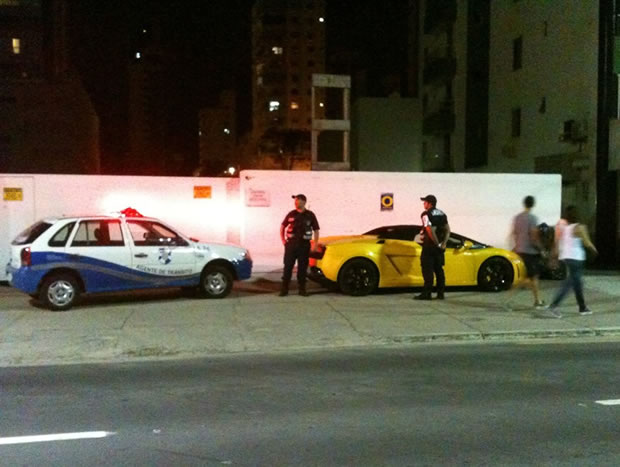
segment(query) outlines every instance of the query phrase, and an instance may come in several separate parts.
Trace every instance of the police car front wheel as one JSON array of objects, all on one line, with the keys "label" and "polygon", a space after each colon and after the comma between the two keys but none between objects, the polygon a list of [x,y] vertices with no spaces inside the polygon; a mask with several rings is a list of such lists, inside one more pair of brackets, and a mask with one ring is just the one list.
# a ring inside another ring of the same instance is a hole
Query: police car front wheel
[{"label": "police car front wheel", "polygon": [[206,268],[202,275],[200,286],[200,291],[203,296],[207,298],[223,298],[230,294],[233,284],[233,277],[230,271],[225,266],[219,265],[214,265]]},{"label": "police car front wheel", "polygon": [[78,281],[69,274],[60,273],[62,274],[54,274],[44,280],[40,289],[39,298],[42,303],[48,308],[54,311],[64,311],[70,309],[78,299],[80,292]]}]

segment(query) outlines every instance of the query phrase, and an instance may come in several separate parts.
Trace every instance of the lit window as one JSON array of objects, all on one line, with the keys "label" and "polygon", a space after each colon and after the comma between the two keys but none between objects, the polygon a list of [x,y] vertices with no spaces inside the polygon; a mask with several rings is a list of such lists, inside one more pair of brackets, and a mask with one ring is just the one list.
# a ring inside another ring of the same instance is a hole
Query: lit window
[{"label": "lit window", "polygon": [[278,55],[282,55],[283,53],[283,48],[281,47],[275,46],[271,48],[273,49],[272,50],[273,54]]},{"label": "lit window", "polygon": [[276,111],[278,110],[280,106],[280,102],[278,101],[270,101],[269,104],[269,111],[271,112]]},{"label": "lit window", "polygon": [[320,102],[319,105],[319,107],[323,108],[324,107],[324,103],[322,102]]},{"label": "lit window", "polygon": [[323,17],[319,17],[319,22],[321,23],[325,22],[325,18]]},{"label": "lit window", "polygon": [[296,110],[299,109],[299,104],[296,102],[291,102],[291,105],[290,106],[292,110]]},{"label": "lit window", "polygon": [[141,58],[141,54],[140,52],[136,52],[135,57],[136,59],[140,59]]},{"label": "lit window", "polygon": [[21,42],[19,38],[13,38],[12,41],[13,53],[16,54],[20,54],[21,52]]},{"label": "lit window", "polygon": [[224,133],[228,135],[231,133],[230,129],[228,128],[224,128]]}]

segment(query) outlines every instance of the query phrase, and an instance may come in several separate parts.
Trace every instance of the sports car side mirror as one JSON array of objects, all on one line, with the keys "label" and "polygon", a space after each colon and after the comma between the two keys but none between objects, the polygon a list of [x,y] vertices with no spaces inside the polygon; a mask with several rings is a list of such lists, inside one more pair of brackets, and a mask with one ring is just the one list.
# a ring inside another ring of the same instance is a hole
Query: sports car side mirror
[{"label": "sports car side mirror", "polygon": [[460,248],[464,250],[467,250],[472,248],[473,247],[473,243],[471,241],[467,240],[465,240],[462,244]]}]

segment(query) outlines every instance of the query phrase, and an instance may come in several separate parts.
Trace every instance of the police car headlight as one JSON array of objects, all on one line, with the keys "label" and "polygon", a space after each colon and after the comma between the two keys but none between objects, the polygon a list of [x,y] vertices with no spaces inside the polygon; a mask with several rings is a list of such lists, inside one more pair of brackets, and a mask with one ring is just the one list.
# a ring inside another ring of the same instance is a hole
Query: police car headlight
[{"label": "police car headlight", "polygon": [[246,251],[241,252],[239,256],[241,259],[245,259],[251,261],[252,258],[251,257],[249,250],[244,250]]}]

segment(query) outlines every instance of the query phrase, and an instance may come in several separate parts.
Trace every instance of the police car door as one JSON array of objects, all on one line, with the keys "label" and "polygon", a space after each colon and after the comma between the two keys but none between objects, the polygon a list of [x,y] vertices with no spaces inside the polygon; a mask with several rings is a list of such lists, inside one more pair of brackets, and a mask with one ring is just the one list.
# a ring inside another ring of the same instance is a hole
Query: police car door
[{"label": "police car door", "polygon": [[116,219],[84,219],[79,221],[77,228],[66,250],[69,260],[75,265],[84,281],[86,292],[96,292],[122,290],[132,288],[132,284],[128,280],[128,274],[131,263],[130,252],[127,240],[123,235],[120,221]]},{"label": "police car door", "polygon": [[187,285],[198,283],[200,271],[196,271],[196,259],[194,250],[184,238],[170,228],[155,220],[127,219],[126,223],[132,240],[132,269],[145,273],[160,285],[184,285],[183,281],[187,281]]}]

